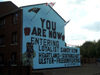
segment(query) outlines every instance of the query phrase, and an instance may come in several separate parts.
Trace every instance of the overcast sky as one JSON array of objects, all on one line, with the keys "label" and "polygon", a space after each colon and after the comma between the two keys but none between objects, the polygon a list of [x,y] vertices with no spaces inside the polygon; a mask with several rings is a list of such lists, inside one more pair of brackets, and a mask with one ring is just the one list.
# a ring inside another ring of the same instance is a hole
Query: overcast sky
[{"label": "overcast sky", "polygon": [[[30,5],[34,4],[45,3],[56,2],[56,3],[53,8],[67,21],[70,19],[70,21],[65,27],[65,40],[67,44],[76,45],[80,45],[84,43],[86,41],[94,41],[94,40],[96,41],[100,39],[100,0],[9,0],[11,1],[16,4],[16,5],[20,7],[21,6]],[[1,1],[9,1],[7,0],[0,0]]]}]

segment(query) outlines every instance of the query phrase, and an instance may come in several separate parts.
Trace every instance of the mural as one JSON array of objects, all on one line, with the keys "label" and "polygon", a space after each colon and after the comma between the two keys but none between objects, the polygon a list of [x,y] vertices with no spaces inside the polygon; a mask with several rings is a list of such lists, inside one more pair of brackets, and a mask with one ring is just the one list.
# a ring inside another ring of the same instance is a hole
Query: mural
[{"label": "mural", "polygon": [[32,69],[41,69],[52,68],[69,67],[76,66],[80,66],[80,52],[79,48],[65,47],[65,41],[64,30],[65,22],[61,16],[54,11],[51,7],[44,4],[39,4],[41,5],[34,5],[22,7],[23,11],[23,43],[22,43],[23,63],[25,65],[30,65],[34,68]]}]

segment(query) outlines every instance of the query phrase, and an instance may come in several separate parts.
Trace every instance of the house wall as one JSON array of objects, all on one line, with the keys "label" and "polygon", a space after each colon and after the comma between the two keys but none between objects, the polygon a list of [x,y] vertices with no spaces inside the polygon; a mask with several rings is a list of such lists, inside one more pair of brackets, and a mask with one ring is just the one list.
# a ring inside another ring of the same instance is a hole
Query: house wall
[{"label": "house wall", "polygon": [[[15,53],[15,58],[16,58],[15,62],[17,62],[14,64],[20,65],[21,63],[21,48],[22,44],[21,46],[22,36],[22,10],[20,10],[18,11],[14,13],[12,13],[1,18],[4,18],[5,22],[5,24],[1,26],[0,27],[0,36],[4,35],[2,36],[4,36],[4,45],[0,45],[0,54],[3,55],[3,60],[4,64],[2,65],[9,65],[11,60],[11,57],[12,53]],[[17,34],[17,42],[16,43],[12,43],[12,35],[15,31]],[[16,14],[17,12],[17,17],[18,15],[17,19],[17,23],[15,25],[13,22],[13,15]],[[2,10],[4,10],[3,8]]]},{"label": "house wall", "polygon": [[64,27],[66,22],[61,17],[54,9],[49,6],[46,6],[46,4],[40,4],[38,5],[33,5],[22,7],[23,11],[23,26],[22,30],[23,34],[22,49],[22,54],[24,59],[23,62],[25,65],[25,66],[29,65],[33,67],[33,69],[41,69],[56,68],[65,67],[80,66],[80,52],[79,48],[70,47],[66,47],[65,45],[64,34]]},{"label": "house wall", "polygon": [[[46,6],[46,4],[38,4],[40,5],[35,5],[22,7],[23,11],[23,35],[22,33],[23,37],[22,46],[22,51],[24,58],[23,63],[26,65],[31,65],[33,68],[34,69],[53,68],[51,67],[61,67],[65,64],[59,64],[59,62],[57,58],[58,57],[54,57],[52,56],[57,54],[59,55],[61,53],[60,50],[61,47],[65,47],[64,35],[64,31],[65,21],[58,15],[56,11],[53,10],[50,6]],[[44,56],[48,54],[51,54],[51,56],[47,57],[42,57],[42,54],[44,54]],[[38,8],[38,10],[40,11],[36,12]],[[38,40],[38,42],[35,41]],[[40,54],[41,56],[38,55]],[[45,61],[46,58],[46,63]],[[35,9],[36,7],[36,11]],[[55,62],[52,62],[53,61]]]}]

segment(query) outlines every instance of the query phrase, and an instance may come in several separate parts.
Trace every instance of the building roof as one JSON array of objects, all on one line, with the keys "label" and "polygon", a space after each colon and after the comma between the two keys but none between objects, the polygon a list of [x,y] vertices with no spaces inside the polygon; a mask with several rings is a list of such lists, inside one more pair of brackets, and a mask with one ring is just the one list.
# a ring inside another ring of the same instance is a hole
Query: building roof
[{"label": "building roof", "polygon": [[0,2],[0,17],[2,17],[9,14],[14,12],[20,9],[21,8],[19,8],[14,4],[10,1],[5,1],[7,2]]}]

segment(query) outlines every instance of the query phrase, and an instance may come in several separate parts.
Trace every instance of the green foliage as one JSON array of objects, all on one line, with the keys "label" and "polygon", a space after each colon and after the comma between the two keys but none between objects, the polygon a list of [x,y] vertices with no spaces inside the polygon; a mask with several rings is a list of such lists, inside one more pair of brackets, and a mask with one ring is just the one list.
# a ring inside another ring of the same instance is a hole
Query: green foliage
[{"label": "green foliage", "polygon": [[96,44],[96,55],[99,59],[100,57],[100,39]]},{"label": "green foliage", "polygon": [[[28,56],[27,52],[23,53],[22,56],[22,62],[24,66],[31,65],[29,66],[33,66],[33,59],[36,55],[35,51],[34,50],[30,58],[28,58],[27,54]],[[30,62],[27,62],[28,61]]]},{"label": "green foliage", "polygon": [[87,58],[91,57],[89,58],[94,57],[99,58],[100,56],[100,39],[98,42],[92,41],[86,41],[81,47],[80,45],[80,50],[82,57],[89,57]]}]

